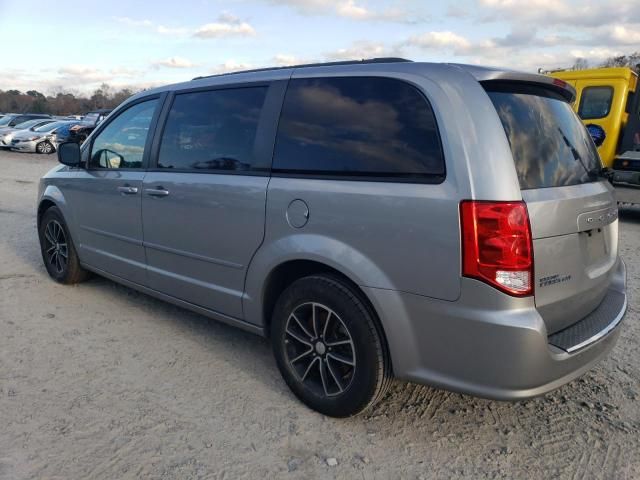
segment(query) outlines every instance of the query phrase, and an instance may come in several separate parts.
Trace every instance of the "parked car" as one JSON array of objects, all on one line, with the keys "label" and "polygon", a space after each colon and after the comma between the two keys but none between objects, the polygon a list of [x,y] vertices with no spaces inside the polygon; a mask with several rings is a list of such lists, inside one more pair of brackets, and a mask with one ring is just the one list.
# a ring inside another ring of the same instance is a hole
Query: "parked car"
[{"label": "parked car", "polygon": [[57,128],[54,136],[52,136],[51,140],[54,147],[57,151],[59,144],[67,142],[74,141],[72,133],[70,129],[78,123],[74,121],[65,121]]},{"label": "parked car", "polygon": [[605,166],[612,168],[612,180],[616,190],[616,197],[620,202],[640,204],[640,97],[638,86],[638,73],[627,67],[620,67],[551,72],[551,76],[569,82],[577,91],[577,98],[574,104],[574,108],[582,119],[592,136]]},{"label": "parked car", "polygon": [[9,114],[0,119],[0,129],[8,127],[11,128],[16,126],[19,124],[29,120],[43,118],[50,118],[50,116],[45,114]]},{"label": "parked car", "polygon": [[72,139],[78,143],[82,143],[91,133],[112,111],[108,109],[102,109],[89,112],[83,117],[81,122],[71,128]]},{"label": "parked car", "polygon": [[55,122],[50,118],[36,118],[38,119],[29,120],[21,123],[11,128],[0,129],[0,148],[11,148],[11,144],[12,140],[17,133],[24,131],[33,131],[32,129]]},{"label": "parked car", "polygon": [[462,65],[418,63],[395,58],[262,70],[204,78],[143,92],[122,103],[82,144],[64,143],[57,152],[62,165],[49,172],[40,183],[37,217],[43,261],[52,279],[65,284],[80,282],[93,272],[183,307],[268,337],[284,380],[301,401],[323,414],[340,417],[360,413],[382,398],[392,377],[494,399],[515,400],[543,394],[576,378],[614,347],[627,305],[625,267],[619,257],[617,209],[611,184],[599,175],[601,163],[588,133],[571,107],[576,90],[545,76]]},{"label": "parked car", "polygon": [[60,130],[64,134],[65,127],[67,132],[71,126],[75,124],[74,122],[64,121],[59,121],[46,124],[17,132],[14,134],[10,145],[12,150],[22,152],[48,154],[55,152],[58,144],[57,135]]}]

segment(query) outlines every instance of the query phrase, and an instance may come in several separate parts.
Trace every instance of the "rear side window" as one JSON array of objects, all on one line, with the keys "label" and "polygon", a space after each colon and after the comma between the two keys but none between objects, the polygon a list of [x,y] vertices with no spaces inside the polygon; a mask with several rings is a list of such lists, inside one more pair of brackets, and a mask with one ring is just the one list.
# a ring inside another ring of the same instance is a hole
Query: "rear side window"
[{"label": "rear side window", "polygon": [[429,181],[442,181],[445,171],[442,149],[433,111],[426,99],[416,88],[402,81],[387,78],[361,77],[340,78],[296,79],[291,81],[286,94],[278,130],[273,167],[275,172],[300,174],[331,175],[372,178],[379,177],[422,179]]},{"label": "rear side window", "polygon": [[592,140],[583,124],[566,101],[543,89],[502,86],[487,84],[485,88],[496,109],[502,123],[510,145],[521,189],[529,189],[575,185],[600,179],[591,172],[601,167],[600,159]]},{"label": "rear side window", "polygon": [[583,89],[579,106],[578,113],[581,118],[585,120],[590,119],[597,119],[607,117],[610,111],[614,92],[613,87],[605,86],[599,86],[595,87],[587,87]]},{"label": "rear side window", "polygon": [[184,170],[246,171],[252,170],[255,158],[255,142],[260,117],[268,87],[247,87],[243,88],[193,92],[176,95],[165,126],[158,158],[158,168]]}]

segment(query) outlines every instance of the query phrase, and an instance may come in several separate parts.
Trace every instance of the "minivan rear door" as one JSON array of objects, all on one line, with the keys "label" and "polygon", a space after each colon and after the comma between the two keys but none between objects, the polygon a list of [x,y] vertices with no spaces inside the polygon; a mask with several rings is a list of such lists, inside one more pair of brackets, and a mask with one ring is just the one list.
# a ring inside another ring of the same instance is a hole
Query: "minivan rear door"
[{"label": "minivan rear door", "polygon": [[154,147],[154,165],[145,176],[142,191],[142,209],[148,285],[153,289],[196,305],[236,318],[243,318],[242,305],[245,275],[252,257],[263,241],[264,235],[266,197],[275,130],[286,82],[275,82],[234,87],[225,86],[179,92],[172,97],[161,134]]},{"label": "minivan rear door", "polygon": [[511,82],[485,82],[484,86],[498,113],[511,147],[523,198],[527,205],[532,230],[534,257],[535,302],[550,335],[580,320],[595,309],[606,295],[616,265],[618,237],[617,208],[611,185],[601,175],[601,162],[595,147],[586,129],[565,98],[546,86]]}]

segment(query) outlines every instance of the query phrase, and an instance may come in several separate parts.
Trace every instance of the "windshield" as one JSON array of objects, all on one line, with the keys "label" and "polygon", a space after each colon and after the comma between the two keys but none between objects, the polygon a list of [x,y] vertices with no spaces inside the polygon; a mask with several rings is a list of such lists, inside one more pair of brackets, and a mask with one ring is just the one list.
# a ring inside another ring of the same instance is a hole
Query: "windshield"
[{"label": "windshield", "polygon": [[51,131],[60,126],[65,124],[65,122],[53,122],[55,123],[51,123],[40,126],[33,129],[36,132],[47,132]]},{"label": "windshield", "polygon": [[499,116],[510,144],[521,188],[528,189],[575,185],[600,180],[594,173],[601,168],[601,162],[595,147],[585,127],[566,101],[543,89],[532,87],[505,88],[501,87],[485,86]]},{"label": "windshield", "polygon": [[0,119],[0,127],[5,126],[7,126],[11,121],[11,120],[16,117],[10,116],[5,116]]},{"label": "windshield", "polygon": [[41,118],[39,119],[35,119],[29,120],[18,124],[13,128],[18,129],[27,129],[41,124],[46,121]]},{"label": "windshield", "polygon": [[89,123],[92,124],[96,123],[99,117],[99,113],[89,113],[84,117],[83,122]]}]

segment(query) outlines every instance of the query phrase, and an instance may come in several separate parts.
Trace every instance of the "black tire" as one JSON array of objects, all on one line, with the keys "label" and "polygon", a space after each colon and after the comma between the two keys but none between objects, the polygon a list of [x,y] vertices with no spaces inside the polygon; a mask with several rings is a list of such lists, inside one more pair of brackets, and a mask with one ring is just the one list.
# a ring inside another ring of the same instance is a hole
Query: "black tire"
[{"label": "black tire", "polygon": [[48,141],[44,140],[46,141],[41,142],[36,145],[36,152],[40,154],[49,154],[54,153],[55,149],[52,144]]},{"label": "black tire", "polygon": [[[387,351],[373,313],[361,299],[356,291],[345,282],[335,277],[327,275],[316,275],[298,279],[282,293],[275,306],[271,326],[271,342],[278,367],[285,381],[294,394],[309,407],[323,414],[334,417],[346,417],[356,415],[368,409],[383,397],[391,381],[391,367]],[[315,310],[316,326],[312,323]],[[347,363],[353,357],[353,365]]]},{"label": "black tire", "polygon": [[78,256],[62,214],[57,207],[50,207],[42,216],[38,229],[42,258],[48,273],[56,281],[63,284],[73,284],[85,281],[89,276],[89,272],[81,267]]}]

